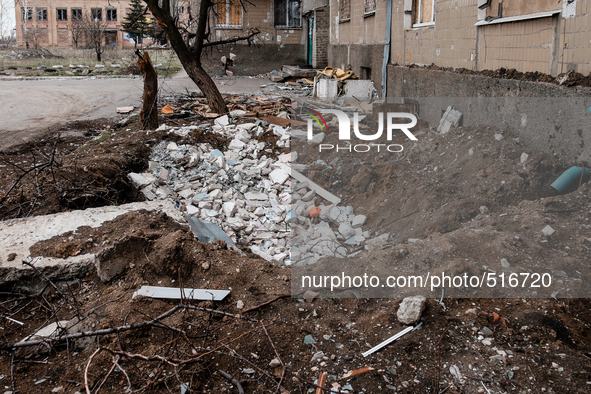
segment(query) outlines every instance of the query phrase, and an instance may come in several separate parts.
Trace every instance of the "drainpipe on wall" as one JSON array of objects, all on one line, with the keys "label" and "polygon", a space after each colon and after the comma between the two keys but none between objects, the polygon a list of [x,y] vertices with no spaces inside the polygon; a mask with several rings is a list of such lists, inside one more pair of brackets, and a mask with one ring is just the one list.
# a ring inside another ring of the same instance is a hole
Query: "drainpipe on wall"
[{"label": "drainpipe on wall", "polygon": [[387,92],[387,67],[390,55],[391,35],[392,13],[392,0],[387,0],[387,19],[386,36],[385,40],[383,60],[382,69],[382,79],[381,83],[382,93],[382,97],[385,101]]}]

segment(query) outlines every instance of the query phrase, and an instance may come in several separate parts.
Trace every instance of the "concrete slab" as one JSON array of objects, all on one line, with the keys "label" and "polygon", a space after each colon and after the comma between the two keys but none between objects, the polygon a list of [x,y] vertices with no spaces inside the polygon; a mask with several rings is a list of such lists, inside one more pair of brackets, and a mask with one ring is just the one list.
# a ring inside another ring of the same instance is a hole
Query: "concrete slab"
[{"label": "concrete slab", "polygon": [[338,81],[335,79],[319,79],[317,83],[317,91],[316,96],[322,99],[329,100],[333,100],[337,97],[338,93]]},{"label": "concrete slab", "polygon": [[[36,243],[77,229],[82,226],[97,228],[106,222],[126,213],[143,209],[150,211],[162,211],[180,223],[185,223],[181,214],[170,201],[151,201],[126,204],[118,206],[109,206],[20,219],[16,219],[0,222],[0,286],[11,284],[23,279],[31,278],[35,275],[33,270],[21,262],[30,256],[30,248]],[[70,279],[84,274],[94,268],[95,260],[95,254],[83,254],[85,255],[72,256],[65,259],[48,257],[35,258],[34,265],[51,278]]]},{"label": "concrete slab", "polygon": [[377,96],[377,91],[372,80],[347,80],[344,86],[344,97],[353,97],[361,101],[369,101],[375,96]]},{"label": "concrete slab", "polygon": [[291,66],[285,65],[283,66],[282,67],[282,72],[288,76],[290,76],[300,78],[311,78],[315,77],[317,73],[315,69],[303,69],[296,66]]}]

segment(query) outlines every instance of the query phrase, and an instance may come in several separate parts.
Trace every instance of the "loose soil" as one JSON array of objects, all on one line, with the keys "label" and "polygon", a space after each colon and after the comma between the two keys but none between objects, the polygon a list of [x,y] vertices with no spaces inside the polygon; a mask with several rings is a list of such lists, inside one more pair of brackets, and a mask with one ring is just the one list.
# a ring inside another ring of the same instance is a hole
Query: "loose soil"
[{"label": "loose soil", "polygon": [[[35,254],[62,257],[83,253],[99,253],[109,245],[129,261],[124,273],[103,284],[94,271],[74,282],[59,283],[60,293],[49,286],[42,294],[31,296],[3,292],[0,307],[0,384],[19,393],[80,392],[125,392],[127,388],[147,393],[180,392],[183,384],[191,392],[237,392],[237,388],[218,371],[225,371],[241,382],[246,392],[313,393],[319,374],[327,371],[327,390],[336,384],[350,392],[451,393],[494,393],[589,392],[591,388],[591,302],[586,299],[489,298],[428,299],[422,326],[366,359],[361,353],[405,328],[395,317],[400,299],[372,299],[353,293],[353,298],[298,299],[287,296],[292,288],[290,268],[273,265],[244,251],[228,250],[221,244],[201,244],[186,227],[157,212],[137,211],[120,217],[96,229],[82,228],[75,233],[36,244]],[[451,261],[455,268],[497,264],[502,254],[516,267],[527,262],[525,254],[542,266],[568,264],[588,265],[589,185],[558,197],[548,186],[568,165],[551,156],[524,147],[516,140],[491,128],[457,128],[443,136],[425,128],[416,133],[420,142],[397,141],[405,146],[405,154],[322,156],[326,163],[339,159],[333,166],[319,163],[309,168],[308,176],[337,195],[342,194],[358,214],[366,214],[371,235],[392,234],[390,240],[350,262],[385,261],[403,271],[407,266],[418,272]],[[145,169],[149,147],[163,140],[189,142],[203,135],[189,135],[186,140],[173,134],[140,132],[136,126],[107,129],[101,125],[86,136],[67,137],[56,144],[64,174],[84,174],[87,184],[120,190],[129,171]],[[5,347],[53,321],[81,319],[76,329],[90,331],[148,321],[176,306],[179,302],[131,296],[143,285],[232,290],[222,302],[184,300],[188,306],[155,323],[136,329],[11,353]],[[33,209],[31,215],[73,209],[58,194],[49,171],[41,184],[43,194],[56,196],[41,201],[50,207]],[[19,195],[33,197],[37,188],[33,177],[19,182]],[[345,372],[367,366],[375,369],[351,378],[341,378]],[[541,238],[540,229],[549,224],[558,231],[553,237]],[[4,188],[19,171],[3,167]],[[28,148],[8,155],[7,160],[24,160]],[[302,149],[300,162],[314,162],[318,158]],[[459,369],[463,382],[450,374],[452,365]],[[109,136],[90,144],[89,140],[110,130]],[[125,194],[109,203],[138,199]],[[54,148],[51,139],[42,148],[46,155]],[[324,260],[317,265],[340,264],[344,261]],[[278,368],[268,365],[275,358],[282,359]],[[523,152],[530,156],[524,165],[519,161]],[[206,140],[223,148],[228,141],[214,141]],[[482,337],[492,338],[490,347],[482,343]],[[23,327],[3,315],[24,323]],[[408,238],[421,239],[409,244]]]}]

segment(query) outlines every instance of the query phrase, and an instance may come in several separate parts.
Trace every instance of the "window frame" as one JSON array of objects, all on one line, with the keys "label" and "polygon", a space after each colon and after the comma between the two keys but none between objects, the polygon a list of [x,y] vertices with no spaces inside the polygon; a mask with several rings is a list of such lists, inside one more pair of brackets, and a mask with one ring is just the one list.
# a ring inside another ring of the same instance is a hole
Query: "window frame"
[{"label": "window frame", "polygon": [[[40,8],[36,8],[36,15],[37,21],[46,21],[48,20],[48,16],[47,9],[46,7],[38,7]],[[40,12],[42,16],[40,19]]]},{"label": "window frame", "polygon": [[[363,15],[364,17],[371,16],[375,15],[377,8],[377,0],[364,0],[364,13]],[[373,4],[373,9],[367,10],[368,3],[369,4]]]},{"label": "window frame", "polygon": [[[303,24],[302,21],[303,17],[302,10],[302,0],[274,0],[274,7],[277,7],[277,3],[281,1],[285,1],[286,13],[285,11],[286,24],[278,24],[276,20],[276,10],[274,13],[274,29],[301,29]],[[299,25],[289,25],[289,12],[290,8],[289,5],[291,2],[295,2],[299,3]]]},{"label": "window frame", "polygon": [[[91,8],[91,19],[96,22],[98,21],[102,21],[102,8]],[[95,16],[98,15],[98,18]]]},{"label": "window frame", "polygon": [[[431,0],[431,21],[427,22],[420,22],[414,23],[414,20],[413,21],[412,27],[415,28],[431,26],[435,26],[435,6],[436,0]],[[414,0],[415,8],[414,6],[416,15],[413,15],[413,19],[415,19],[419,21],[422,19],[423,3],[424,0]]]},{"label": "window frame", "polygon": [[[109,22],[116,22],[117,20],[117,9],[115,8],[106,8],[106,21]],[[114,18],[113,20],[112,15],[114,12]],[[111,13],[111,17],[110,15]]]},{"label": "window frame", "polygon": [[347,0],[347,4],[346,5],[349,7],[345,7],[345,2],[346,1],[340,0],[339,1],[339,23],[349,22],[351,19],[351,0]]},{"label": "window frame", "polygon": [[33,8],[31,8],[21,7],[21,21],[32,21],[33,19]]},{"label": "window frame", "polygon": [[241,29],[243,25],[243,21],[244,11],[242,7],[242,3],[238,0],[233,0],[238,3],[237,5],[240,10],[240,20],[239,24],[230,24],[231,18],[230,13],[232,9],[232,0],[225,0],[225,23],[218,23],[219,17],[220,16],[217,10],[217,5],[224,0],[219,0],[216,4],[216,12],[214,16],[215,18],[215,26],[219,28],[228,29]]},{"label": "window frame", "polygon": [[[56,20],[59,22],[64,22],[68,21],[68,12],[67,8],[56,8]],[[61,16],[61,20],[60,18]]]},{"label": "window frame", "polygon": [[[82,19],[82,8],[71,8],[71,20],[74,21],[81,21]],[[76,15],[75,16],[75,12],[78,14],[79,11],[79,15]]]}]

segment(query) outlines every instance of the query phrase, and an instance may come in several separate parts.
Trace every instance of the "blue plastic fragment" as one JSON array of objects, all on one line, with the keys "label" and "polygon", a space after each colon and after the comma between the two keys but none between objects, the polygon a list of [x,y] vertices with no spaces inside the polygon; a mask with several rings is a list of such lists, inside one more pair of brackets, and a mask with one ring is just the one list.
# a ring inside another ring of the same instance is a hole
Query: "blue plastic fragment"
[{"label": "blue plastic fragment", "polygon": [[306,335],[304,338],[304,344],[312,344],[316,343],[316,342],[312,336],[313,335]]},{"label": "blue plastic fragment", "polygon": [[211,155],[219,157],[224,157],[224,154],[220,151],[216,149],[210,152]]}]

